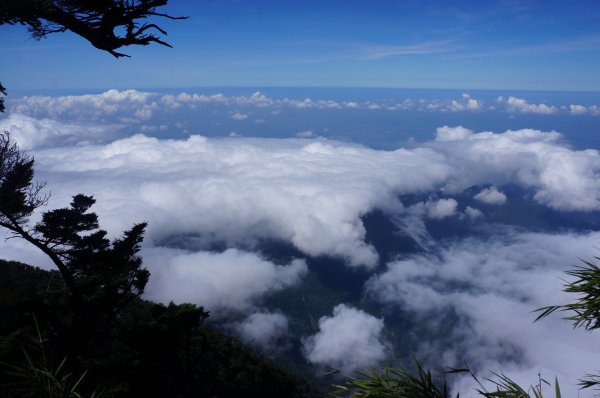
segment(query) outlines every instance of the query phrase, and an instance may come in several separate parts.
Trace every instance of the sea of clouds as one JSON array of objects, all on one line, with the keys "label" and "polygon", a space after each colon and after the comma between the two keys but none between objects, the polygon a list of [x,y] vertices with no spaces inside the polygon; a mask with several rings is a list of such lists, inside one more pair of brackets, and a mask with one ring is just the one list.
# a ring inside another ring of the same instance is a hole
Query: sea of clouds
[{"label": "sea of clouds", "polygon": [[[308,134],[285,139],[231,137],[209,138],[190,131],[181,137],[158,138],[147,133],[161,130],[166,112],[182,107],[199,108],[213,102],[228,107],[231,118],[245,123],[255,107],[276,110],[282,107],[365,108],[385,105],[305,99],[272,99],[258,93],[245,97],[191,94],[161,95],[130,90],[111,90],[103,94],[60,97],[27,97],[9,102],[9,111],[0,121],[0,131],[6,131],[35,157],[36,177],[47,182],[51,193],[49,208],[66,206],[75,193],[93,194],[102,225],[114,238],[134,223],[147,220],[149,226],[141,255],[152,274],[145,297],[165,303],[190,301],[205,306],[215,319],[237,319],[228,325],[244,342],[266,350],[284,340],[289,330],[285,307],[273,312],[261,306],[264,296],[301,284],[309,271],[306,260],[324,256],[343,260],[347,266],[370,275],[362,290],[363,300],[371,310],[340,302],[318,320],[315,334],[300,336],[306,360],[318,366],[332,366],[348,371],[390,361],[395,342],[386,339],[386,316],[397,311],[410,315],[410,321],[433,335],[444,329],[444,339],[423,341],[415,349],[418,355],[436,365],[458,366],[465,360],[485,375],[488,370],[503,372],[523,383],[535,383],[539,371],[547,378],[559,377],[566,396],[575,396],[577,378],[597,370],[598,335],[581,332],[557,316],[532,324],[535,308],[574,300],[561,291],[566,271],[580,259],[595,256],[600,232],[589,230],[532,231],[521,227],[487,225],[487,234],[437,241],[427,232],[428,221],[451,220],[468,225],[483,224],[494,209],[509,205],[511,199],[502,188],[511,184],[520,187],[534,205],[584,218],[600,210],[600,153],[594,149],[573,149],[559,132],[524,129],[513,131],[475,131],[459,126],[439,126],[432,140],[393,150],[380,150]],[[400,233],[412,237],[423,250],[386,261],[367,238],[364,217],[377,209],[392,218]],[[487,104],[468,95],[453,103],[405,103],[414,110],[445,106],[447,111],[475,111],[484,106],[502,107],[507,112],[595,114],[597,108],[573,104],[569,107],[529,103],[514,96]],[[0,245],[0,257],[47,267],[52,264],[24,242],[12,238]],[[292,244],[302,254],[285,264],[269,259],[255,247],[266,238]],[[466,397],[474,384],[468,378],[458,378],[457,385]],[[474,188],[469,206],[453,197]],[[450,327],[440,323],[445,313],[454,313],[456,320]],[[139,134],[128,134],[133,125]],[[402,197],[420,198],[407,202]]]}]

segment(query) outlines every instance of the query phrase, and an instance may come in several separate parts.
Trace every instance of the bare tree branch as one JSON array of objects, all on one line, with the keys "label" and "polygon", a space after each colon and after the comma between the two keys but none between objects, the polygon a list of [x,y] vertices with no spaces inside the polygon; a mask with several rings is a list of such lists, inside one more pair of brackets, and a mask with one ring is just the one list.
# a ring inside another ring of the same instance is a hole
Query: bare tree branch
[{"label": "bare tree branch", "polygon": [[[38,40],[44,38],[49,34],[70,31],[74,32],[89,41],[94,47],[108,52],[116,57],[128,57],[128,55],[115,50],[132,45],[146,45],[155,43],[171,47],[161,36],[166,36],[167,32],[156,24],[152,23],[140,22],[151,17],[166,18],[172,20],[186,19],[187,17],[170,15],[155,10],[167,4],[169,0],[98,0],[94,1],[78,0],[0,0],[0,24],[19,24],[27,26],[33,38]],[[121,26],[125,28],[126,34],[119,34]],[[156,31],[148,34],[149,30]]]}]

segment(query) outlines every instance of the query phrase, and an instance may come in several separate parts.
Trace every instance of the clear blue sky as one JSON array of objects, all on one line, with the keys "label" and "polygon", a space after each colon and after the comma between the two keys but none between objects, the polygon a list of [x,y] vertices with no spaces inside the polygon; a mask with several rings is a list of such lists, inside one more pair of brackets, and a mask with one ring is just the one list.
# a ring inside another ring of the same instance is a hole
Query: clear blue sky
[{"label": "clear blue sky", "polygon": [[549,0],[460,1],[326,0],[282,1],[242,0],[172,0],[164,11],[190,16],[186,21],[160,21],[169,33],[168,41],[175,47],[171,49],[159,45],[126,49],[133,58],[116,60],[72,33],[56,34],[38,42],[30,39],[24,26],[0,26],[0,80],[11,89],[43,89],[56,88],[79,89],[222,86],[342,86],[442,88],[478,89],[483,88],[545,90],[600,90],[600,0],[557,1]]}]

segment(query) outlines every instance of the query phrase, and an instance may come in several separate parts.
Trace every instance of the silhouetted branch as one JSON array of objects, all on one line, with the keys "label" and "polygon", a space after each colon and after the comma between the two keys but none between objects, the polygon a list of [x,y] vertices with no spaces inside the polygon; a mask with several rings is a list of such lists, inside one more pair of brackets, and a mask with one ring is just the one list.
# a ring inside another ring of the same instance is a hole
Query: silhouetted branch
[{"label": "silhouetted branch", "polygon": [[[81,36],[90,42],[94,47],[108,52],[116,57],[128,57],[128,55],[115,50],[130,45],[145,45],[156,43],[166,46],[171,47],[160,35],[167,35],[166,31],[154,23],[141,23],[138,21],[153,17],[166,18],[172,20],[187,19],[182,16],[173,16],[163,12],[157,12],[156,9],[167,4],[169,0],[98,0],[94,1],[74,0],[0,0],[0,24],[21,24],[27,26],[33,38],[38,39],[45,38],[48,34],[71,31]],[[126,33],[119,36],[118,27],[125,27]],[[156,33],[147,33],[153,29]]]}]

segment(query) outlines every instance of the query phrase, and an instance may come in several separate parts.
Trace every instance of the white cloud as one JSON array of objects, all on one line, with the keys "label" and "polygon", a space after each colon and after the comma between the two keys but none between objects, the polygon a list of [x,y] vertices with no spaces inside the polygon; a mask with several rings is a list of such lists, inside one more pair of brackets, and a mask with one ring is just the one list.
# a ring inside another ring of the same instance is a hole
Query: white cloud
[{"label": "white cloud", "polygon": [[258,312],[250,315],[242,321],[236,324],[235,328],[241,339],[244,343],[266,350],[273,350],[277,348],[277,343],[278,339],[285,337],[288,331],[288,320],[285,315],[280,313]]},{"label": "white cloud", "polygon": [[310,362],[320,365],[333,367],[346,372],[379,364],[385,357],[385,347],[382,341],[383,320],[375,317],[361,310],[350,307],[344,304],[338,304],[333,311],[333,316],[326,316],[319,319],[319,332],[304,341],[305,355]]},{"label": "white cloud", "polygon": [[436,128],[436,140],[441,141],[447,141],[464,140],[473,134],[472,130],[465,128],[461,126],[453,127],[446,126]]},{"label": "white cloud", "polygon": [[477,111],[483,109],[483,102],[469,97],[466,101],[460,102],[455,100],[451,100],[447,105],[442,102],[433,101],[435,102],[428,102],[424,109],[430,110],[449,111],[455,112],[466,111]]},{"label": "white cloud", "polygon": [[312,130],[306,130],[304,131],[303,131],[296,133],[296,137],[301,138],[312,138],[316,137],[316,133]]},{"label": "white cloud", "polygon": [[[103,144],[88,143],[110,141],[118,126],[86,127],[85,114],[92,120],[118,120],[136,112],[155,97],[140,101],[112,93],[118,105],[113,112],[107,97],[96,108],[97,113],[76,113],[76,101],[57,114],[61,121],[14,114],[0,121],[0,128],[7,129],[22,146],[35,149],[37,175],[52,189],[51,207],[66,205],[73,193],[94,193],[102,225],[114,234],[141,220],[150,222],[143,256],[153,275],[146,294],[161,301],[193,301],[218,313],[253,310],[263,296],[299,282],[307,268],[300,260],[281,266],[238,248],[215,254],[201,250],[213,242],[223,242],[227,247],[249,247],[262,237],[288,241],[307,255],[341,257],[350,265],[377,269],[378,255],[365,238],[366,232],[361,217],[377,208],[388,211],[430,254],[388,263],[386,271],[371,280],[368,291],[383,302],[425,312],[454,308],[462,320],[449,332],[455,345],[423,347],[423,352],[443,351],[444,364],[457,365],[467,351],[482,369],[501,369],[524,378],[546,363],[544,374],[558,373],[564,385],[581,376],[593,359],[583,346],[597,344],[593,337],[574,333],[566,322],[552,318],[532,327],[530,309],[549,304],[548,297],[568,301],[559,292],[561,271],[578,257],[586,257],[600,236],[514,234],[484,242],[473,239],[442,248],[425,243],[430,237],[423,219],[458,215],[458,203],[453,199],[430,199],[406,207],[398,201],[398,195],[411,194],[434,198],[439,190],[450,196],[473,185],[493,186],[477,194],[482,201],[501,203],[503,194],[496,187],[510,182],[530,191],[535,202],[560,210],[579,211],[600,210],[600,153],[595,150],[575,150],[563,144],[560,133],[526,129],[501,133],[477,132],[461,127],[439,127],[435,140],[388,152],[320,138],[314,140],[231,138],[218,139],[193,136],[188,139],[161,140],[140,135]],[[380,361],[384,355],[380,326],[384,321],[347,306],[338,306],[332,317],[323,317],[321,331],[306,340],[306,354],[316,363],[327,363],[350,368]],[[243,106],[291,106],[256,93],[248,97],[182,95],[155,99],[170,112],[180,107],[223,103],[249,113]],[[260,313],[239,323],[239,332],[258,345],[264,344],[252,330],[264,330],[265,341],[284,333],[284,322],[278,314]],[[368,330],[354,331],[339,341],[340,346],[348,340],[372,341],[373,354],[362,350],[346,361],[337,345],[327,346],[333,333],[359,321],[368,326]],[[10,240],[1,247],[1,257],[19,259],[39,265],[51,266],[22,241]],[[410,101],[406,106],[448,110],[448,102]],[[188,250],[160,247],[166,240],[186,243]],[[51,116],[52,102],[27,111]],[[472,219],[483,217],[481,211],[467,206],[463,214]],[[506,356],[506,352],[523,352],[522,362]],[[144,122],[141,127],[162,129],[162,123]],[[567,369],[573,358],[581,356],[582,362]],[[318,109],[320,100],[310,100],[311,106]],[[348,106],[332,102],[322,107]],[[460,343],[472,340],[472,347]]]},{"label": "white cloud", "polygon": [[10,111],[14,113],[20,113],[39,118],[50,118],[59,120],[92,121],[117,121],[148,120],[159,106],[153,99],[158,96],[152,93],[129,90],[120,91],[113,89],[100,94],[91,94],[75,96],[62,96],[58,97],[38,96],[27,97],[11,101]]},{"label": "white cloud", "polygon": [[435,219],[442,219],[456,214],[456,210],[458,204],[456,200],[450,198],[448,199],[442,199],[427,203],[427,212],[429,217]]},{"label": "white cloud", "polygon": [[469,218],[473,220],[476,219],[483,217],[484,217],[483,213],[478,209],[467,206],[465,209],[465,213]]},{"label": "white cloud", "polygon": [[600,108],[596,105],[585,106],[583,105],[575,105],[571,104],[568,109],[569,109],[570,114],[575,115],[582,115],[589,114],[593,116],[597,116],[600,115]]},{"label": "white cloud", "polygon": [[510,95],[506,101],[506,107],[507,111],[512,112],[530,113],[539,114],[553,114],[559,112],[559,109],[555,106],[549,106],[545,104],[535,104],[529,103],[524,99],[511,96]]},{"label": "white cloud", "polygon": [[581,115],[587,113],[587,109],[585,106],[579,105],[569,105],[570,113],[574,115]]},{"label": "white cloud", "polygon": [[235,138],[212,140],[197,136],[184,140],[159,140],[142,136],[136,136],[106,145],[41,151],[36,158],[51,186],[65,197],[54,196],[55,203],[66,203],[70,194],[80,192],[94,193],[98,199],[98,210],[112,230],[122,230],[134,221],[147,220],[150,224],[148,237],[157,240],[176,234],[205,234],[233,244],[263,237],[272,237],[288,241],[309,255],[329,255],[343,257],[352,266],[375,266],[378,258],[374,249],[364,241],[365,230],[360,217],[375,208],[397,206],[396,194],[431,191],[447,178],[450,170],[433,151],[427,149],[380,151],[321,139],[308,144],[304,140],[266,140]]},{"label": "white cloud", "polygon": [[473,134],[461,127],[453,128],[445,127],[438,130],[438,136],[435,142],[425,145],[445,155],[454,172],[445,188],[451,191],[459,191],[469,186],[484,182],[496,185],[515,183],[534,190],[534,199],[538,202],[556,209],[586,211],[600,209],[600,153],[596,150],[573,150],[560,143],[562,136],[556,132],[543,132],[536,130],[526,129],[499,134],[488,132]]},{"label": "white cloud", "polygon": [[[360,217],[377,208],[398,212],[401,207],[396,197],[402,194],[424,194],[442,189],[451,194],[473,185],[515,183],[533,191],[535,201],[556,209],[586,211],[600,209],[600,154],[595,150],[576,151],[563,145],[559,133],[527,130],[476,133],[463,127],[444,127],[437,129],[437,139],[415,148],[392,151],[375,150],[355,145],[322,139],[312,141],[239,138],[209,139],[195,135],[186,140],[160,140],[139,135],[102,145],[83,145],[35,151],[39,173],[53,189],[52,203],[63,205],[69,202],[70,195],[80,192],[93,193],[98,199],[97,209],[110,231],[121,231],[140,219],[149,221],[148,238],[157,241],[175,235],[194,234],[233,246],[250,243],[259,238],[275,238],[290,242],[306,254],[314,256],[329,255],[344,258],[349,265],[375,267],[379,258],[373,247],[365,242],[365,229]],[[51,142],[69,144],[69,140],[54,135],[72,131],[54,122],[14,115],[3,120],[18,141],[29,147],[50,146]],[[447,199],[428,213],[434,217],[453,214],[457,207]],[[264,102],[260,94],[255,101]],[[417,216],[428,214],[422,210]]]},{"label": "white cloud", "polygon": [[234,112],[231,116],[232,119],[240,121],[245,120],[249,117],[247,116],[249,115],[238,112]]},{"label": "white cloud", "polygon": [[[543,306],[570,302],[574,298],[561,291],[565,272],[577,258],[588,258],[595,254],[593,247],[600,239],[600,232],[585,235],[520,233],[511,230],[485,241],[472,238],[439,248],[434,254],[415,256],[388,264],[386,271],[372,278],[367,284],[368,296],[388,305],[401,307],[415,315],[409,315],[419,326],[423,335],[440,332],[437,321],[449,313],[457,314],[457,321],[445,324],[444,341],[422,341],[420,355],[436,365],[457,366],[465,360],[479,372],[500,371],[527,385],[537,380],[537,372],[541,369],[545,378],[552,379],[557,375],[566,396],[576,396],[576,381],[588,372],[597,370],[597,354],[588,348],[598,346],[600,336],[573,329],[570,323],[557,315],[532,324],[536,315],[532,311]],[[461,396],[470,393],[474,386],[472,380],[466,376],[459,384]]]},{"label": "white cloud", "polygon": [[447,52],[452,50],[452,41],[429,41],[420,43],[405,45],[373,45],[368,47],[363,50],[364,54],[360,59],[375,60],[391,57],[407,55],[440,53]]},{"label": "white cloud", "polygon": [[496,187],[491,187],[484,189],[474,196],[475,199],[484,203],[494,205],[502,205],[506,203],[507,199],[506,195],[498,190]]},{"label": "white cloud", "polygon": [[[39,174],[53,189],[52,203],[60,206],[67,204],[72,194],[82,192],[94,194],[98,198],[97,210],[110,231],[122,231],[135,221],[145,220],[149,222],[148,238],[157,241],[175,235],[194,234],[230,245],[247,244],[261,238],[274,238],[290,242],[306,254],[314,256],[329,255],[344,258],[349,265],[375,267],[379,258],[373,247],[365,242],[365,230],[361,217],[376,208],[398,212],[401,207],[396,196],[403,194],[423,194],[440,190],[459,192],[472,185],[516,183],[532,191],[537,202],[557,209],[587,211],[600,209],[600,154],[594,150],[577,151],[561,145],[559,133],[530,130],[509,131],[501,134],[488,132],[476,133],[461,127],[445,127],[438,129],[437,140],[409,150],[383,151],[322,139],[312,141],[239,138],[209,139],[195,135],[186,140],[160,140],[139,135],[102,145],[85,145],[36,151]],[[450,200],[439,209],[451,214],[456,208]],[[432,210],[429,215],[440,216],[444,213]]]},{"label": "white cloud", "polygon": [[[415,110],[433,112],[495,111],[495,107],[486,107],[483,100],[475,98],[464,92],[459,99],[429,98],[422,98],[418,100],[407,98],[400,102],[389,100],[358,102],[352,101],[340,102],[329,99],[310,99],[271,98],[259,92],[246,96],[233,96],[220,93],[214,94],[183,93],[162,95],[134,90],[110,90],[103,93],[77,96],[63,96],[57,97],[37,96],[9,99],[9,112],[20,113],[33,117],[86,122],[95,121],[135,124],[187,109],[196,109],[207,106],[219,106],[231,108],[234,119],[249,114],[240,110],[270,108],[272,114],[278,114],[283,107],[301,109],[368,109],[372,110],[385,109],[390,111],[403,110]],[[521,98],[510,96],[506,99],[502,96],[497,98],[496,102],[504,104],[506,110],[510,112],[545,114],[565,113],[575,115],[600,115],[600,108],[596,105],[562,105],[532,104]]]},{"label": "white cloud", "polygon": [[342,108],[341,104],[335,101],[331,100],[318,100],[316,106],[317,108],[322,109],[328,109],[326,108],[333,109],[338,109]]},{"label": "white cloud", "polygon": [[142,253],[147,267],[152,275],[145,292],[147,298],[164,303],[172,301],[176,303],[191,302],[203,306],[213,312],[219,313],[232,310],[245,311],[252,307],[259,298],[268,293],[291,286],[299,282],[308,269],[303,260],[294,260],[289,265],[279,266],[261,258],[255,254],[234,249],[229,249],[221,253],[205,252],[184,252],[172,249],[160,248],[146,248]]},{"label": "white cloud", "polygon": [[480,110],[482,106],[481,102],[475,99],[468,99],[466,106],[467,109],[470,110]]}]

